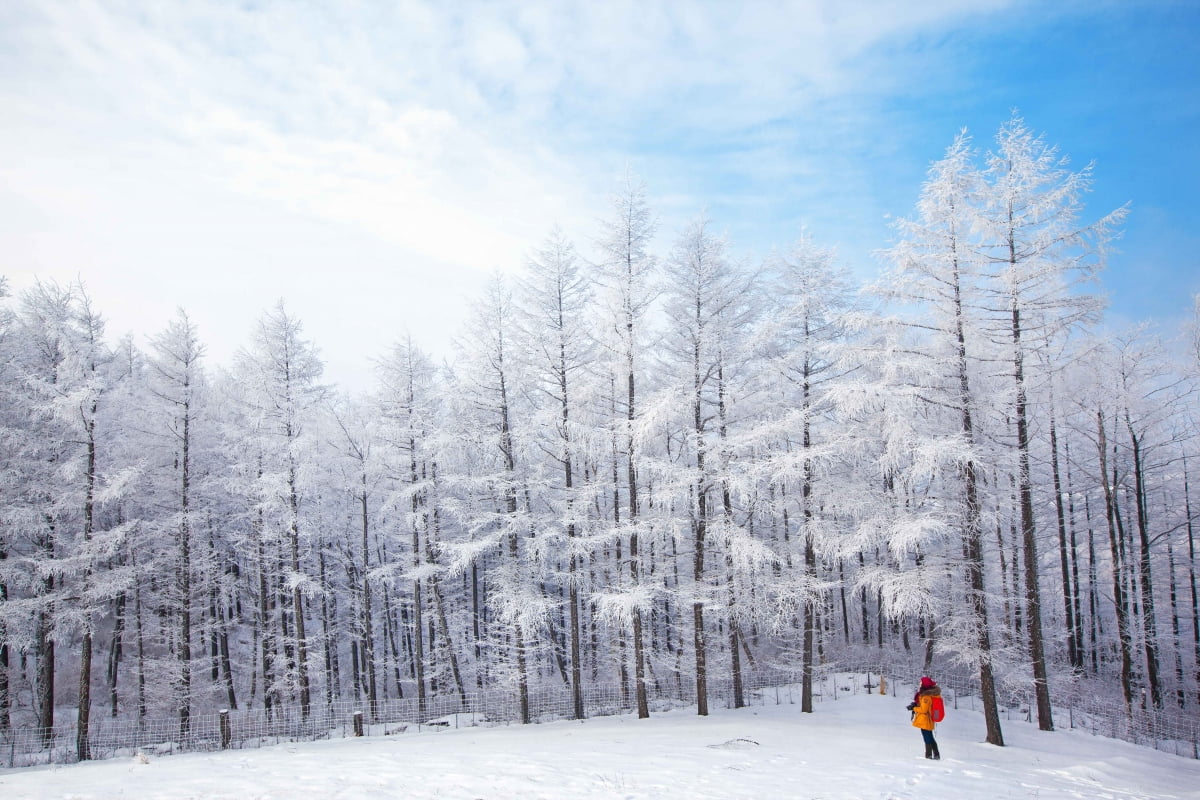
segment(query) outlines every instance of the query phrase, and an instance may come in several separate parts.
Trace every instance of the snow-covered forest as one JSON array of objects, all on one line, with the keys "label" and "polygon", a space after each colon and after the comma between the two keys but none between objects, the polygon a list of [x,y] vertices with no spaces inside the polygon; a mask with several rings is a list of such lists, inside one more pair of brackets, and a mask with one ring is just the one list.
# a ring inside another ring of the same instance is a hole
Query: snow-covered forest
[{"label": "snow-covered forest", "polygon": [[859,287],[829,249],[807,234],[759,263],[742,257],[703,213],[680,231],[660,231],[643,185],[628,179],[593,231],[551,231],[520,267],[481,286],[453,357],[436,360],[421,350],[419,329],[404,341],[360,343],[379,355],[375,389],[352,397],[323,382],[320,351],[282,301],[265,312],[231,364],[212,363],[186,309],[154,336],[111,340],[85,286],[43,283],[0,300],[0,730],[77,724],[77,757],[89,758],[86,730],[98,718],[190,718],[220,709],[313,709],[345,698],[370,703],[505,688],[527,701],[540,686],[569,687],[581,718],[588,686],[619,686],[644,718],[649,687],[674,687],[706,715],[709,683],[778,668],[802,675],[807,712],[816,666],[918,653],[929,669],[962,664],[979,680],[988,742],[1004,744],[996,697],[1007,687],[1032,687],[1039,726],[1052,729],[1055,693],[1079,686],[1139,707],[1200,707],[1200,646],[1194,520],[1200,513],[1200,307],[1188,330],[1105,329],[1099,275],[1126,212],[1085,205],[1092,178],[1015,117],[985,144],[960,135],[932,167],[874,282]]}]

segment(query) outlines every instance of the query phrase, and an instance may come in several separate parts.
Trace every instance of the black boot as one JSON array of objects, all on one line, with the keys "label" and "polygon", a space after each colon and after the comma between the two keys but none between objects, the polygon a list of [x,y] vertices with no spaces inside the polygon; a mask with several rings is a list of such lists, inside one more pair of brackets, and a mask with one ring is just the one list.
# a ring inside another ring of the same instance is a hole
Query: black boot
[{"label": "black boot", "polygon": [[940,760],[940,754],[937,743],[935,741],[932,745],[932,758],[935,760]]},{"label": "black boot", "polygon": [[933,745],[927,742],[925,745],[925,759],[932,759],[934,750],[933,749]]}]

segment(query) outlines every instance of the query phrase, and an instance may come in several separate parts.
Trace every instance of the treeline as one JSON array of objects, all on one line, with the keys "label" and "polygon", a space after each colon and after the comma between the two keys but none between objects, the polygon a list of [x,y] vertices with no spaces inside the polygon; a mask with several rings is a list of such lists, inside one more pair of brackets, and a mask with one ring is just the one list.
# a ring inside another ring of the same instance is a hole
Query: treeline
[{"label": "treeline", "polygon": [[624,185],[583,257],[563,232],[553,231],[512,278],[495,277],[480,293],[453,360],[440,366],[407,339],[380,356],[375,390],[348,398],[323,383],[320,355],[282,303],[266,313],[231,365],[207,364],[202,336],[184,312],[150,340],[110,342],[83,286],[41,283],[0,305],[0,729],[78,723],[77,756],[85,760],[91,718],[177,716],[183,737],[193,715],[223,708],[302,709],[351,697],[366,704],[505,686],[519,694],[525,719],[532,688],[569,686],[580,718],[587,686],[618,686],[645,717],[648,685],[677,689],[707,714],[708,680],[732,680],[737,704],[745,671],[785,667],[803,675],[803,710],[811,710],[813,667],[855,652],[923,651],[927,668],[956,661],[979,672],[989,741],[1003,744],[996,694],[1033,686],[1042,728],[1052,729],[1052,694],[1082,680],[1125,701],[1196,708],[1200,671],[1193,500],[1200,338],[1183,343],[1188,361],[1168,357],[1150,331],[1099,334],[1100,301],[1087,288],[1124,211],[1086,221],[1082,199],[1091,181],[1013,117],[983,155],[962,135],[931,168],[913,217],[901,222],[881,280],[860,290],[808,236],[758,265],[738,257],[703,215],[676,233],[670,252],[655,254],[656,221],[640,185]]}]

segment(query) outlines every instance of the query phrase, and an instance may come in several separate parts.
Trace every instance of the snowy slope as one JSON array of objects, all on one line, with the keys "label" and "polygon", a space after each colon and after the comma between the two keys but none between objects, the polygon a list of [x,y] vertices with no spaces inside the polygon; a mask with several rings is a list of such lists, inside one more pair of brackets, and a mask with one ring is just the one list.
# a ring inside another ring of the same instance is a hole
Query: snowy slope
[{"label": "snowy slope", "polygon": [[656,714],[649,720],[621,717],[494,728],[467,728],[278,746],[213,754],[194,754],[0,771],[0,797],[49,799],[176,798],[287,800],[294,798],[522,798],[608,798],[628,800],[655,798],[811,798],[815,800],[1029,798],[1039,799],[1200,798],[1200,762],[1075,731],[1041,733],[1025,722],[1005,724],[1006,748],[985,745],[980,713],[954,709],[936,731],[944,760],[925,761],[919,732],[909,725],[904,698],[859,695],[817,704],[814,715],[801,714],[797,705],[765,705],[733,711],[722,709],[703,719],[686,710]]}]

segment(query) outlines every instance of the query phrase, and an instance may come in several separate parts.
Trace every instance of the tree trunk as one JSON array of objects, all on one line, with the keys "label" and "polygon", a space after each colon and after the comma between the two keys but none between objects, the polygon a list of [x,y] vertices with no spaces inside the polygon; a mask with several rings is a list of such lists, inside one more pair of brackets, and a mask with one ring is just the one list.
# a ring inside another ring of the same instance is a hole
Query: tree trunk
[{"label": "tree trunk", "polygon": [[[515,458],[515,452],[510,421],[506,378],[501,357],[499,365],[500,421],[501,449],[504,456],[507,484],[504,488],[505,508],[512,529],[507,536],[509,564],[515,575],[520,567],[520,558],[515,520],[518,510]],[[518,690],[521,722],[526,725],[531,721],[529,705],[529,683],[526,659],[525,632],[519,619],[513,626],[514,647],[517,669]]]},{"label": "tree trunk", "polygon": [[[418,713],[421,717],[425,717],[427,702],[423,633],[424,625],[422,583],[420,577],[414,577],[412,590],[414,614],[413,630],[415,679],[417,686]],[[421,511],[422,497],[415,489],[419,479],[416,457],[416,441],[411,435],[407,442],[409,454],[409,480],[412,493],[410,506],[411,520],[412,562],[415,574],[419,575],[424,550],[420,540],[420,526],[417,521]],[[410,430],[415,423],[412,417],[414,412],[415,392],[413,385],[410,380],[406,400],[408,405]]]},{"label": "tree trunk", "polygon": [[[708,716],[707,672],[706,663],[706,633],[704,625],[705,556],[708,516],[707,478],[705,472],[705,454],[704,427],[702,407],[702,382],[700,372],[700,341],[697,335],[693,342],[692,357],[693,381],[692,391],[693,433],[695,440],[696,479],[692,487],[696,500],[694,528],[693,575],[694,588],[693,609],[695,673],[697,714],[701,716]],[[700,300],[696,300],[696,325],[700,326]]]},{"label": "tree trunk", "polygon": [[1044,731],[1054,730],[1045,657],[1041,615],[1038,560],[1030,468],[1029,440],[1026,393],[1021,336],[1020,310],[1014,297],[1012,308],[1012,327],[1014,351],[1014,378],[1016,385],[1015,415],[1017,431],[1019,496],[1025,579],[1026,619],[1028,627],[1028,638],[1038,713],[1039,728]]},{"label": "tree trunk", "polygon": [[[737,589],[734,575],[732,554],[727,546],[726,565],[728,573],[728,593],[730,661],[734,708],[742,708],[745,704],[743,673],[738,644],[742,641],[740,626],[737,614]],[[722,493],[723,522],[727,529],[731,529],[733,525],[733,506],[729,480],[728,435],[728,426],[724,364],[725,359],[723,352],[717,364],[719,436],[721,445]]]},{"label": "tree trunk", "polygon": [[[227,708],[231,710],[238,710],[235,686],[232,671],[227,620],[224,605],[219,605],[218,610],[218,616],[216,621],[219,626],[218,637],[218,645],[219,651],[221,680],[225,687]],[[253,649],[250,655],[253,659]]]},{"label": "tree trunk", "polygon": [[[84,628],[80,651],[80,667],[76,738],[77,760],[82,761],[90,759],[89,741],[91,700],[91,677],[93,650],[92,615],[85,605],[83,617]],[[94,527],[94,501],[96,474],[95,415],[98,406],[93,400],[85,427],[87,439],[87,459],[86,463],[83,529],[83,544],[87,566],[83,569],[81,599],[86,596],[90,588],[92,573],[91,554],[86,551],[90,544]]]},{"label": "tree trunk", "polygon": [[[145,630],[142,599],[142,588],[141,581],[137,580],[134,585],[134,614],[137,627],[136,645],[137,663],[137,707],[139,724],[146,718],[147,712],[146,689],[146,671]],[[128,555],[131,566],[137,566],[136,550],[129,546]]]},{"label": "tree trunk", "polygon": [[[53,604],[49,603],[38,612],[35,639],[35,651],[38,663],[37,674],[37,695],[38,725],[41,730],[43,747],[51,744],[54,722],[55,669],[55,642],[51,635],[51,620],[53,613]],[[43,593],[47,594],[54,589],[53,577],[48,577],[42,580]]]},{"label": "tree trunk", "polygon": [[1073,610],[1075,641],[1074,650],[1078,658],[1078,668],[1083,670],[1086,652],[1084,647],[1083,624],[1077,542],[1077,532],[1074,485],[1072,478],[1069,440],[1063,444],[1066,464],[1067,492],[1068,500],[1067,517],[1069,533],[1069,555],[1072,567],[1072,591],[1070,600]]},{"label": "tree trunk", "polygon": [[113,611],[114,625],[110,645],[107,673],[106,677],[109,691],[110,707],[110,716],[115,719],[118,715],[119,706],[118,687],[118,681],[122,651],[123,638],[126,625],[125,612],[127,601],[127,592],[122,592],[115,598]]},{"label": "tree trunk", "polygon": [[83,634],[80,650],[80,675],[78,709],[76,733],[76,752],[78,761],[85,761],[91,758],[89,742],[91,694],[90,689],[93,648],[92,633],[88,628]]},{"label": "tree trunk", "polygon": [[1077,670],[1082,669],[1082,661],[1077,646],[1077,624],[1072,598],[1075,592],[1072,586],[1067,536],[1066,511],[1064,506],[1058,454],[1058,445],[1055,416],[1052,410],[1049,430],[1050,440],[1052,475],[1055,499],[1055,507],[1059,541],[1059,552],[1066,626],[1069,663]]},{"label": "tree trunk", "polygon": [[[566,496],[567,536],[570,549],[568,572],[569,649],[571,668],[571,686],[573,718],[582,720],[585,715],[582,690],[581,644],[578,580],[578,556],[575,550],[577,533],[574,517],[574,480],[571,436],[570,431],[570,410],[566,345],[560,337],[558,352],[557,374],[561,401],[561,426],[563,479]],[[561,314],[558,319],[558,330],[563,330],[564,322]]]},{"label": "tree trunk", "polygon": [[1191,615],[1193,630],[1193,648],[1194,684],[1197,688],[1198,694],[1198,702],[1200,702],[1200,600],[1198,596],[1196,574],[1196,556],[1194,528],[1190,502],[1189,478],[1186,459],[1183,459],[1183,484],[1189,559],[1189,578],[1191,602]]},{"label": "tree trunk", "polygon": [[370,567],[369,528],[369,511],[367,485],[367,477],[365,469],[361,476],[362,487],[360,493],[361,545],[362,647],[362,668],[366,679],[367,695],[371,721],[375,721],[378,700],[373,628],[373,618],[371,588],[369,576]]},{"label": "tree trunk", "polygon": [[[635,383],[631,349],[628,356],[627,389],[627,419],[628,431],[627,466],[630,537],[629,542],[630,573],[633,586],[638,587],[641,581],[639,561],[637,524],[639,520],[638,487],[633,429],[635,418]],[[632,630],[634,652],[635,682],[635,692],[638,717],[644,719],[649,717],[643,633],[642,613],[640,608],[634,607]],[[628,326],[629,341],[632,342],[633,328],[632,315],[630,311]]]},{"label": "tree trunk", "polygon": [[[805,590],[805,596],[803,605],[802,696],[801,709],[802,713],[813,713],[813,685],[816,615],[816,598],[812,596],[816,580],[815,557],[812,534],[806,530],[802,535],[804,544],[804,559],[803,563]],[[803,515],[807,518],[811,513],[806,505]]]},{"label": "tree trunk", "polygon": [[1170,536],[1166,539],[1168,560],[1172,634],[1172,650],[1174,655],[1175,669],[1176,701],[1179,708],[1183,708],[1185,704],[1184,675],[1182,657],[1181,653],[1183,644],[1181,636],[1176,577],[1176,564]]},{"label": "tree trunk", "polygon": [[[453,644],[445,610],[445,605],[438,577],[433,575],[430,580],[430,586],[433,596],[435,613],[441,634],[441,639],[445,647],[453,681],[461,702],[466,703],[464,686],[460,672],[458,659]],[[433,554],[428,536],[426,540],[427,559],[429,563],[434,563]],[[437,528],[437,509],[433,509],[435,532]]]},{"label": "tree trunk", "polygon": [[[321,609],[322,637],[325,674],[325,700],[327,706],[332,706],[334,695],[341,696],[339,658],[333,642],[333,632],[334,622],[337,618],[336,594],[332,595],[328,592],[321,592]],[[320,587],[327,587],[326,562],[323,543],[319,543],[318,560],[318,579]]]},{"label": "tree trunk", "polygon": [[1095,533],[1090,506],[1090,498],[1085,493],[1085,518],[1087,523],[1088,541],[1088,557],[1089,561],[1088,574],[1089,581],[1088,585],[1089,633],[1089,650],[1091,658],[1091,672],[1093,676],[1099,675],[1099,655],[1100,629],[1099,606],[1099,583],[1095,543]]},{"label": "tree trunk", "polygon": [[844,560],[839,557],[838,562],[839,596],[839,602],[842,622],[843,634],[843,642],[847,647],[850,643],[850,635],[848,609],[847,599],[845,585],[845,579]]},{"label": "tree trunk", "polygon": [[262,684],[263,688],[263,705],[269,719],[278,701],[274,677],[275,636],[273,614],[273,594],[270,589],[270,579],[268,573],[268,560],[266,550],[264,521],[260,510],[255,522],[258,568],[258,595],[257,624],[260,632]]},{"label": "tree trunk", "polygon": [[[9,647],[7,630],[4,624],[0,621],[0,733],[11,729],[11,707],[9,669]],[[8,591],[6,582],[0,581],[0,605],[6,604],[8,600]],[[1,542],[0,545],[0,562],[7,560],[7,551]],[[4,569],[0,568],[1,575]]]},{"label": "tree trunk", "polygon": [[1132,664],[1130,624],[1125,596],[1123,574],[1125,567],[1120,554],[1121,548],[1119,543],[1123,535],[1120,531],[1120,518],[1114,488],[1117,484],[1116,468],[1114,464],[1110,483],[1108,471],[1106,427],[1102,410],[1097,410],[1097,421],[1099,462],[1105,499],[1105,508],[1109,534],[1113,581],[1113,600],[1116,612],[1121,660],[1121,684],[1127,713],[1132,713]]},{"label": "tree trunk", "polygon": [[1138,562],[1144,627],[1144,648],[1147,671],[1146,675],[1154,708],[1162,708],[1162,693],[1158,647],[1157,624],[1153,591],[1148,524],[1148,514],[1141,440],[1134,431],[1127,409],[1125,415],[1126,426],[1131,442],[1135,485],[1134,492],[1138,537],[1140,549]]},{"label": "tree trunk", "polygon": [[[810,364],[806,354],[803,369],[801,412],[803,416],[802,427],[802,446],[804,450],[802,473],[801,497],[803,528],[802,534],[803,548],[804,592],[803,621],[803,644],[802,713],[813,713],[814,640],[816,623],[817,583],[813,525],[814,515],[812,508],[813,472],[810,450],[812,445],[809,415],[811,409],[810,394]],[[807,341],[808,328],[806,320],[805,332]]]},{"label": "tree trunk", "polygon": [[[298,584],[292,588],[292,607],[295,620],[295,630],[297,657],[296,667],[302,717],[307,720],[311,706],[307,651],[307,643],[305,617],[301,590]],[[290,551],[290,566],[296,580],[300,577],[299,533],[299,501],[295,463],[289,463],[288,481],[290,514],[289,539]],[[294,438],[289,428],[288,443],[290,444]]]},{"label": "tree trunk", "polygon": [[478,563],[473,562],[471,566],[472,629],[473,637],[477,688],[482,689],[484,685],[484,670],[482,654],[483,617],[484,613],[483,602],[479,577]]},{"label": "tree trunk", "polygon": [[[981,502],[978,495],[978,476],[976,463],[972,457],[962,466],[962,474],[965,498],[964,517],[964,553],[967,571],[967,592],[976,632],[976,644],[979,654],[980,687],[986,730],[986,742],[998,746],[1004,746],[991,660],[992,654],[984,568]],[[962,298],[959,262],[955,251],[953,258],[953,287],[961,431],[972,448],[975,444]]]},{"label": "tree trunk", "polygon": [[181,596],[179,614],[180,619],[178,661],[180,681],[177,698],[180,741],[187,740],[190,728],[191,680],[192,654],[191,650],[190,567],[189,549],[187,543],[189,536],[189,527],[186,522],[181,527],[181,558],[177,575],[177,588]]}]

